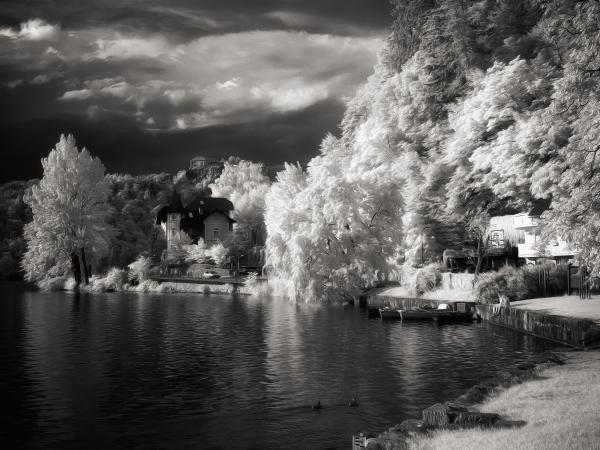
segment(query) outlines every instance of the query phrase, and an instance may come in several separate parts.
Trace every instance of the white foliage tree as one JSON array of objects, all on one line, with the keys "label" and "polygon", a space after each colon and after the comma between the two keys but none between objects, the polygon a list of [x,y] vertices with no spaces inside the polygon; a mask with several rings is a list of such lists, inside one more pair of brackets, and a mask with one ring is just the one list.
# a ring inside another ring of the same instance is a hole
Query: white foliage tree
[{"label": "white foliage tree", "polygon": [[87,283],[89,278],[88,265],[104,254],[107,250],[112,231],[106,222],[110,211],[107,203],[108,186],[104,176],[104,167],[98,158],[94,158],[85,148],[79,152],[72,134],[66,137],[62,134],[56,146],[42,162],[44,173],[38,185],[33,187],[25,201],[31,208],[33,215],[33,221],[25,226],[24,235],[27,242],[27,249],[22,262],[27,281],[39,281],[47,277],[62,276],[66,274],[70,267],[77,280],[82,272]]},{"label": "white foliage tree", "polygon": [[261,245],[264,240],[264,223],[265,197],[271,185],[269,178],[263,174],[263,163],[255,163],[248,161],[242,160],[238,162],[226,162],[222,173],[216,181],[209,186],[214,197],[224,197],[230,200],[234,206],[233,217],[237,222],[237,226],[249,232],[251,237],[251,245]]},{"label": "white foliage tree", "polygon": [[[353,154],[332,136],[327,136],[322,145],[321,155],[312,160],[305,175],[299,166],[286,166],[286,170],[278,175],[278,180],[267,196],[267,266],[272,276],[282,281],[287,287],[287,294],[293,301],[332,301],[356,298],[364,288],[371,287],[384,278],[391,269],[391,260],[400,244],[402,235],[402,182],[393,167],[393,160],[374,157],[353,159]],[[369,149],[374,155],[383,150],[379,142],[372,142]]]}]

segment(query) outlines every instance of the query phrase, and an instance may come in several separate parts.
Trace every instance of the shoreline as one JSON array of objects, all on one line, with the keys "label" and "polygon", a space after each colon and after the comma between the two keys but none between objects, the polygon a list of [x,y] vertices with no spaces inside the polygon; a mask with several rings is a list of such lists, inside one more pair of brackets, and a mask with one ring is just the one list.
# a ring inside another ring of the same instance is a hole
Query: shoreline
[{"label": "shoreline", "polygon": [[[543,436],[548,442],[544,445],[548,448],[568,448],[574,439],[577,445],[569,448],[592,448],[589,444],[600,442],[600,428],[590,427],[582,430],[574,425],[581,423],[597,423],[600,414],[600,351],[549,351],[532,357],[529,361],[500,372],[490,380],[481,382],[456,399],[433,405],[425,409],[421,419],[408,419],[373,438],[364,440],[367,449],[438,449],[521,448],[534,444],[538,447]],[[556,414],[569,416],[567,422],[573,424],[574,430],[556,430]],[[562,445],[552,446],[556,439],[563,440]],[[590,385],[598,387],[589,392]]]},{"label": "shoreline", "polygon": [[[557,343],[580,349],[600,347],[600,321],[579,316],[569,316],[562,314],[558,314],[553,310],[534,308],[531,302],[544,299],[524,300],[526,307],[520,308],[518,300],[509,307],[495,310],[494,305],[477,303],[472,300],[465,301],[453,299],[442,300],[419,297],[405,297],[395,294],[387,289],[381,290],[376,289],[364,294],[364,300],[361,304],[368,307],[384,307],[388,306],[400,309],[408,309],[425,306],[434,307],[441,303],[451,303],[462,302],[470,305],[484,321]],[[582,302],[589,302],[589,300],[582,300]]]}]

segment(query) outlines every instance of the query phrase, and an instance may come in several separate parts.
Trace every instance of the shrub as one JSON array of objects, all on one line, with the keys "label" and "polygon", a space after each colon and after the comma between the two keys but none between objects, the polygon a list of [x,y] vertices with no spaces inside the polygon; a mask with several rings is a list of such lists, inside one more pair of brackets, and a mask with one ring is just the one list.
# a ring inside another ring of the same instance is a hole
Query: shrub
[{"label": "shrub", "polygon": [[104,277],[99,276],[91,277],[89,290],[95,292],[109,292],[122,291],[128,279],[128,275],[127,272],[121,269],[112,267]]},{"label": "shrub", "polygon": [[57,277],[45,277],[37,282],[39,289],[43,291],[56,291],[63,290],[65,286],[67,279],[62,276]]},{"label": "shrub", "polygon": [[222,266],[224,263],[228,254],[228,250],[221,243],[217,243],[217,244],[210,247],[208,252],[210,256],[214,261],[217,266]]},{"label": "shrub", "polygon": [[140,283],[144,281],[147,277],[150,270],[151,265],[151,261],[149,257],[142,255],[140,255],[134,262],[128,265],[129,271],[128,277],[131,282],[136,282]]},{"label": "shrub", "polygon": [[504,295],[511,301],[520,300],[527,297],[528,289],[524,270],[511,267],[503,267],[497,272],[491,272],[480,274],[474,288],[474,295],[475,299],[482,303],[498,303],[500,294]]},{"label": "shrub", "polygon": [[64,285],[64,289],[68,291],[74,291],[77,286],[74,277],[68,277]]},{"label": "shrub", "polygon": [[408,290],[415,296],[420,296],[427,292],[433,291],[442,284],[442,276],[440,266],[436,264],[433,264],[420,269],[418,268],[409,280]]},{"label": "shrub", "polygon": [[154,281],[150,280],[144,280],[132,290],[139,292],[147,293],[152,292],[162,292],[166,290],[166,286],[160,284]]}]

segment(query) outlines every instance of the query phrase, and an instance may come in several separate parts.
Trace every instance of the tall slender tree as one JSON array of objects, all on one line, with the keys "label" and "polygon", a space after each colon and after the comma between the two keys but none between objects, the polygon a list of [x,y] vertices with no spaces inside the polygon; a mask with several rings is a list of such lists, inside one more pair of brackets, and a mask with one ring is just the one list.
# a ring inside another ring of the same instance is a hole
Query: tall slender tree
[{"label": "tall slender tree", "polygon": [[109,189],[104,174],[105,170],[100,160],[94,157],[84,148],[81,152],[77,149],[74,137],[61,135],[60,140],[55,147],[42,162],[44,173],[39,185],[33,187],[30,194],[26,196],[25,201],[31,208],[33,215],[33,221],[26,225],[24,233],[28,248],[21,263],[27,280],[38,282],[47,277],[61,276],[71,271],[78,285],[82,274],[86,283],[89,281],[91,263],[107,250],[112,230],[107,224],[109,209],[107,202]]}]

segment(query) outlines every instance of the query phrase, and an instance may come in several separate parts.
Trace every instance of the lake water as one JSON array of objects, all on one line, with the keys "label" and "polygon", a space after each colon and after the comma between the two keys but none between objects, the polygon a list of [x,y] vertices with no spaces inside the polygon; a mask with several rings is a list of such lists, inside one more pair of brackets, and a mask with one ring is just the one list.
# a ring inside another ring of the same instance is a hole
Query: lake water
[{"label": "lake water", "polygon": [[[2,284],[0,306],[0,396],[3,417],[0,440],[6,448],[114,448],[277,449],[349,448],[352,434],[362,430],[380,431],[407,418],[419,417],[423,407],[456,397],[496,371],[550,347],[547,342],[486,324],[448,325],[388,322],[367,318],[366,311],[358,308],[293,306],[281,299],[221,296],[121,294],[87,295],[29,292],[14,284]],[[354,395],[360,400],[357,409],[345,405]],[[319,399],[325,408],[314,412],[309,406]]]}]

